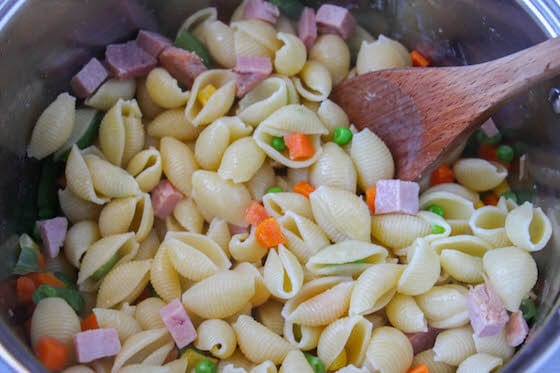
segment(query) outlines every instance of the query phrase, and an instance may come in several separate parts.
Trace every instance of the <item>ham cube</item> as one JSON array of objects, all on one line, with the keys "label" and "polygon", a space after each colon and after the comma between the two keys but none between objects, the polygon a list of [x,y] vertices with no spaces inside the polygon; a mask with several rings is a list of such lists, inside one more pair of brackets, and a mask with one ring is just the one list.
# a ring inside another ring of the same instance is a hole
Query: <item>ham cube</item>
[{"label": "ham cube", "polygon": [[238,56],[236,65],[233,70],[236,72],[244,74],[245,73],[250,73],[270,75],[273,69],[271,60],[269,57],[259,56]]},{"label": "ham cube", "polygon": [[109,74],[104,65],[96,58],[92,58],[71,80],[71,87],[75,96],[79,98],[85,98],[93,94],[102,83],[108,78]]},{"label": "ham cube", "polygon": [[194,341],[197,337],[197,333],[181,302],[177,298],[170,303],[160,309],[160,316],[176,344],[178,348],[182,348]]},{"label": "ham cube", "polygon": [[237,73],[236,84],[236,96],[239,98],[243,97],[246,93],[250,91],[262,81],[267,78],[268,75],[264,74],[256,73],[242,73],[244,74]]},{"label": "ham cube", "polygon": [[499,134],[500,133],[494,122],[491,117],[488,120],[481,125],[481,130],[483,131],[485,135],[489,137],[493,137]]},{"label": "ham cube", "polygon": [[154,215],[162,219],[164,219],[171,214],[177,203],[183,198],[183,194],[177,189],[167,180],[161,180],[156,187],[152,190],[151,195],[151,200],[154,212]]},{"label": "ham cube", "polygon": [[155,58],[158,58],[162,51],[167,47],[171,46],[172,44],[170,40],[162,35],[157,33],[145,30],[140,30],[137,36],[136,41],[139,47],[149,54]]},{"label": "ham cube", "polygon": [[525,320],[521,311],[517,311],[512,313],[508,322],[506,326],[506,337],[507,341],[510,346],[515,347],[521,345],[526,338],[528,334],[529,330],[526,320]]},{"label": "ham cube", "polygon": [[485,337],[497,335],[508,321],[509,317],[501,300],[491,285],[488,283],[478,285],[470,289],[466,298],[469,316],[474,333],[478,337]]},{"label": "ham cube", "polygon": [[312,47],[317,37],[317,28],[314,9],[307,7],[305,7],[302,13],[298,22],[298,35],[308,50]]},{"label": "ham cube", "polygon": [[37,224],[43,244],[49,257],[53,258],[57,257],[64,242],[66,236],[68,225],[68,220],[64,217],[58,217],[41,221],[40,220]]},{"label": "ham cube", "polygon": [[200,58],[196,54],[183,49],[170,46],[170,47],[165,48],[159,57],[159,61],[163,68],[164,68],[181,84],[186,88],[190,89],[195,78],[200,74],[206,71],[207,69]]},{"label": "ham cube", "polygon": [[379,180],[376,185],[375,210],[375,214],[399,213],[412,214],[417,214],[419,207],[419,187],[418,183],[399,180]]},{"label": "ham cube", "polygon": [[121,44],[112,44],[106,47],[105,57],[109,68],[115,77],[119,79],[130,79],[146,75],[157,65],[157,60],[152,56],[139,47],[137,41],[131,41]]},{"label": "ham cube", "polygon": [[113,328],[108,329],[94,329],[76,333],[73,338],[78,362],[83,363],[88,363],[103,357],[108,357],[116,355],[120,352],[121,348],[117,330]]},{"label": "ham cube", "polygon": [[424,332],[410,333],[406,333],[407,336],[413,348],[414,355],[429,349],[433,348],[436,339],[441,330],[429,327],[428,331]]},{"label": "ham cube", "polygon": [[261,0],[249,0],[246,4],[244,10],[244,19],[256,19],[274,24],[275,24],[280,14],[279,8],[275,5],[269,2]]},{"label": "ham cube", "polygon": [[320,32],[325,33],[332,33],[340,35],[343,39],[347,39],[351,36],[355,29],[356,23],[354,18],[347,9],[336,5],[324,4],[317,10],[316,20],[317,26]]}]

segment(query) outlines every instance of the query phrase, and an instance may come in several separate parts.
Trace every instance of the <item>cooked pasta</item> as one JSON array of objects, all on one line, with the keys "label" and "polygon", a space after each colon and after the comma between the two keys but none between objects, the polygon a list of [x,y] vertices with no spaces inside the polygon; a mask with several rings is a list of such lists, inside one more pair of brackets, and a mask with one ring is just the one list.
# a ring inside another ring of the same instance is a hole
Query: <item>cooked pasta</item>
[{"label": "cooked pasta", "polygon": [[319,226],[309,219],[288,210],[278,220],[282,231],[287,240],[286,247],[299,259],[301,263],[307,263],[310,258],[320,250],[329,245],[329,240]]},{"label": "cooked pasta", "polygon": [[297,36],[283,32],[278,32],[277,37],[283,44],[276,52],[274,60],[274,68],[277,73],[287,76],[293,76],[299,73],[305,64],[307,57],[307,52],[304,44]]},{"label": "cooked pasta", "polygon": [[256,263],[261,261],[262,259],[267,253],[266,249],[259,243],[255,236],[255,228],[252,228],[249,233],[242,233],[233,235],[230,240],[228,249],[233,259],[242,262]]},{"label": "cooked pasta", "polygon": [[150,297],[137,304],[135,314],[135,318],[143,330],[156,329],[166,327],[162,320],[159,312],[161,308],[167,304],[159,298],[155,297]]},{"label": "cooked pasta", "polygon": [[412,368],[423,364],[428,368],[430,373],[454,373],[456,368],[443,362],[437,361],[435,359],[435,355],[433,349],[429,349],[419,353],[415,355],[412,364]]},{"label": "cooked pasta", "polygon": [[130,302],[138,297],[138,296],[144,289],[148,283],[150,278],[150,271],[152,259],[138,261],[132,261],[116,267],[107,274],[103,279],[100,286],[97,299],[97,306],[103,308],[110,308],[126,302]]},{"label": "cooked pasta", "polygon": [[427,243],[423,238],[418,238],[410,248],[407,254],[407,265],[399,279],[397,290],[402,294],[413,295],[418,295],[424,293],[433,287],[437,280],[441,272],[440,261],[435,251]]},{"label": "cooked pasta", "polygon": [[233,30],[227,25],[220,21],[216,21],[210,22],[206,22],[204,29],[204,40],[209,52],[213,59],[222,66],[228,68],[234,67],[236,63],[236,57],[234,45],[234,37]]},{"label": "cooked pasta", "polygon": [[309,52],[309,59],[322,63],[327,68],[331,75],[333,85],[336,85],[346,77],[350,69],[350,52],[348,46],[340,36],[333,34],[323,34],[317,39]]},{"label": "cooked pasta", "polygon": [[93,312],[100,328],[113,328],[117,330],[121,343],[123,342],[131,336],[142,331],[140,324],[133,316],[129,315],[126,311],[100,308],[94,308]]},{"label": "cooked pasta", "polygon": [[270,299],[260,306],[256,308],[255,313],[255,319],[260,323],[278,335],[283,336],[284,334],[285,320],[282,313],[283,304],[276,300]]},{"label": "cooked pasta", "polygon": [[198,168],[193,152],[187,145],[171,137],[165,137],[161,139],[160,151],[162,159],[162,168],[164,173],[170,182],[185,195],[190,195],[192,190],[192,175]]},{"label": "cooked pasta", "polygon": [[478,372],[485,373],[489,373],[494,371],[502,365],[503,361],[499,358],[488,354],[482,353],[479,353],[472,355],[463,361],[459,366],[456,373]]},{"label": "cooked pasta", "polygon": [[520,206],[515,208],[507,214],[505,222],[505,228],[507,236],[516,246],[528,251],[537,251],[542,249],[548,242],[552,234],[552,230],[550,220],[544,213],[541,208],[535,208],[530,202],[526,202]]},{"label": "cooked pasta", "polygon": [[303,270],[295,255],[286,249],[284,245],[279,245],[278,250],[270,249],[264,267],[264,282],[271,294],[281,299],[288,299],[294,297],[299,291],[303,284]]},{"label": "cooked pasta", "polygon": [[279,193],[268,193],[263,196],[263,204],[266,209],[268,214],[271,216],[279,218],[291,212],[299,215],[308,219],[312,219],[313,216],[309,199],[306,198],[301,194],[289,192],[281,192]]},{"label": "cooked pasta", "polygon": [[288,104],[289,89],[292,83],[277,76],[273,76],[262,81],[250,91],[240,100],[238,105],[237,114],[242,121],[256,128],[260,123],[277,110]]},{"label": "cooked pasta", "polygon": [[317,187],[322,186],[328,186],[334,188],[346,190],[353,193],[356,193],[357,177],[357,173],[354,167],[351,157],[339,146],[331,142],[329,142],[324,145],[322,153],[315,163],[309,168],[309,179],[310,183]]},{"label": "cooked pasta", "polygon": [[[61,209],[70,222],[75,223],[85,220],[97,220],[101,210],[102,206],[79,197],[75,194],[68,188],[58,190],[58,198]],[[104,203],[102,198],[97,199],[99,202]]]},{"label": "cooked pasta", "polygon": [[371,228],[372,236],[382,244],[394,250],[398,250],[410,246],[419,237],[423,237],[432,233],[432,227],[426,220],[414,215],[401,214],[395,213],[396,214],[373,215],[371,218]]},{"label": "cooked pasta", "polygon": [[[173,347],[173,343],[170,336],[165,328],[142,331],[130,337],[123,343],[120,351],[115,358],[111,371],[113,373],[118,372],[120,368],[126,365],[139,364],[160,365],[164,360],[167,354]],[[165,354],[160,353],[165,351]]]},{"label": "cooked pasta", "polygon": [[134,176],[142,192],[148,193],[152,191],[161,179],[162,171],[163,173],[161,155],[157,149],[151,147],[147,149],[139,152],[128,162],[127,169],[128,173]]},{"label": "cooked pasta", "polygon": [[275,185],[276,178],[273,167],[269,161],[265,160],[263,164],[246,184],[249,191],[254,200],[261,201],[269,189]]},{"label": "cooked pasta", "polygon": [[484,191],[492,189],[499,185],[507,176],[508,172],[500,163],[494,163],[481,159],[470,158],[472,159],[461,159],[456,162],[453,167],[454,174],[459,182],[468,188],[475,191]]},{"label": "cooked pasta", "polygon": [[267,288],[263,277],[262,268],[260,269],[253,265],[246,262],[241,262],[232,270],[238,272],[247,274],[253,277],[255,282],[255,291],[254,295],[250,300],[252,307],[257,307],[265,303],[269,298],[271,294]]},{"label": "cooked pasta", "polygon": [[412,296],[400,294],[396,294],[387,305],[386,310],[388,319],[393,326],[406,333],[428,332],[428,325],[423,313]]},{"label": "cooked pasta", "polygon": [[265,161],[266,155],[257,145],[253,138],[249,137],[245,137],[234,142],[228,147],[224,153],[218,172],[221,177],[226,180],[231,180],[235,183],[241,183],[249,181],[258,171]]},{"label": "cooked pasta", "polygon": [[231,356],[237,347],[237,341],[234,331],[230,325],[222,320],[214,319],[204,321],[200,324],[197,330],[197,338],[194,343],[195,347],[201,350],[210,352],[214,356],[221,359],[225,359]]},{"label": "cooked pasta", "polygon": [[500,358],[505,361],[511,358],[514,354],[515,348],[508,344],[507,339],[506,329],[505,327],[500,330],[500,332],[493,336],[482,337],[478,337],[473,334],[473,338],[477,353],[486,353]]},{"label": "cooked pasta", "polygon": [[294,85],[300,96],[307,100],[314,102],[320,102],[326,99],[330,94],[333,85],[329,71],[322,63],[312,60],[305,63],[298,76],[294,78]]},{"label": "cooked pasta", "polygon": [[184,229],[189,232],[196,233],[201,233],[203,229],[204,223],[204,219],[198,208],[196,204],[192,198],[184,198],[176,204],[174,209],[172,215],[175,221]]},{"label": "cooked pasta", "polygon": [[298,350],[291,350],[287,355],[281,365],[279,372],[282,373],[296,372],[303,373],[313,373],[313,370],[302,352]]},{"label": "cooked pasta", "polygon": [[189,97],[189,91],[182,91],[178,84],[177,80],[170,75],[164,68],[155,68],[150,71],[145,82],[147,91],[151,99],[159,106],[166,109],[171,109],[178,108],[186,104]]},{"label": "cooked pasta", "polygon": [[386,37],[380,34],[378,40],[369,42],[363,40],[357,57],[356,68],[358,74],[364,74],[368,72],[381,70],[390,68],[405,67],[411,66],[412,62],[405,47],[397,41]]},{"label": "cooked pasta", "polygon": [[235,52],[237,57],[242,56],[265,56],[272,59],[277,49],[281,48],[281,43],[276,37],[276,31],[269,23],[255,19],[233,22],[231,25],[234,35]]},{"label": "cooked pasta", "polygon": [[144,240],[150,232],[153,225],[154,214],[149,194],[144,193],[134,197],[130,197],[114,199],[102,209],[99,219],[99,228],[100,234],[104,237],[117,234],[129,232],[134,232],[136,241],[140,242]]},{"label": "cooked pasta", "polygon": [[440,286],[435,286],[425,293],[417,296],[415,298],[418,305],[426,317],[430,326],[437,328],[455,328],[463,326],[469,322],[469,318],[466,301],[466,297],[468,290],[464,287],[460,285],[444,285]]},{"label": "cooked pasta", "polygon": [[476,353],[475,344],[472,335],[473,331],[470,326],[465,326],[465,327],[450,329],[444,331],[438,334],[433,348],[434,354],[434,360],[443,362],[453,366],[457,366],[468,357]]},{"label": "cooked pasta", "polygon": [[[336,128],[343,127],[350,127],[349,119],[347,115],[341,107],[332,101],[327,99],[322,102],[317,110],[317,114],[320,119],[329,132],[328,135],[323,135],[323,141],[332,140],[332,136]],[[356,164],[355,166],[359,174],[359,166]],[[357,138],[353,137],[353,142],[354,144]],[[365,129],[362,131],[366,131]]]},{"label": "cooked pasta", "polygon": [[101,238],[99,231],[99,228],[96,222],[91,220],[83,220],[73,225],[67,232],[64,244],[64,253],[66,258],[70,264],[77,268],[80,268],[80,264],[84,254],[92,244]]},{"label": "cooked pasta", "polygon": [[56,298],[52,297],[43,299],[38,303],[31,319],[30,332],[31,345],[34,349],[40,337],[46,335],[56,339],[62,343],[71,351],[73,351],[73,335],[81,331],[80,320],[72,308],[61,298]]},{"label": "cooked pasta", "polygon": [[182,109],[170,109],[162,112],[154,118],[147,126],[147,134],[152,137],[157,138],[172,137],[181,141],[191,141],[197,138],[197,137],[201,132],[203,128],[196,127],[186,118]]},{"label": "cooked pasta", "polygon": [[405,372],[411,364],[413,359],[413,351],[412,346],[405,334],[395,328],[385,326],[374,329],[371,340],[367,348],[365,365],[370,371],[389,372]]},{"label": "cooked pasta", "polygon": [[469,223],[470,228],[473,234],[491,244],[494,248],[511,246],[512,244],[507,235],[505,227],[507,212],[495,206],[484,206],[476,210],[471,217]]}]

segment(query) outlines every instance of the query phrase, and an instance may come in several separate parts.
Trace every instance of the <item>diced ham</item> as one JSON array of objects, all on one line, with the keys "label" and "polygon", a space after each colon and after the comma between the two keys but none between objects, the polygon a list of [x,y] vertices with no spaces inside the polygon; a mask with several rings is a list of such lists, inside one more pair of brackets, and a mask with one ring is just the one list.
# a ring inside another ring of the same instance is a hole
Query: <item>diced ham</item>
[{"label": "diced ham", "polygon": [[237,73],[236,86],[236,97],[242,97],[262,81],[267,78],[268,75],[264,74],[254,73],[245,73],[243,74]]},{"label": "diced ham", "polygon": [[340,35],[343,39],[347,39],[351,36],[355,29],[356,23],[354,18],[347,9],[339,6],[328,4],[324,4],[317,10],[316,20],[317,26],[320,32],[325,33],[334,33]]},{"label": "diced ham", "polygon": [[399,213],[412,214],[417,214],[419,207],[419,187],[418,183],[414,182],[398,180],[379,180],[376,185],[375,206],[375,214]]},{"label": "diced ham", "polygon": [[249,0],[246,4],[244,10],[244,19],[256,19],[275,24],[280,14],[279,8],[275,5],[269,2],[261,0]]},{"label": "diced ham", "polygon": [[527,323],[523,316],[522,311],[516,311],[510,315],[510,318],[506,326],[506,335],[507,341],[510,346],[515,347],[521,345],[526,338],[529,332],[529,328]]},{"label": "diced ham", "polygon": [[300,17],[298,24],[298,35],[308,50],[312,47],[317,37],[317,28],[314,9],[307,7],[305,7]]},{"label": "diced ham", "polygon": [[437,336],[442,330],[430,327],[429,326],[428,331],[424,332],[410,333],[406,333],[407,336],[413,348],[414,355],[424,351],[430,349],[434,346]]},{"label": "diced ham", "polygon": [[37,226],[39,230],[43,244],[49,257],[54,258],[58,255],[63,244],[66,236],[68,225],[68,220],[64,217],[57,217],[54,218],[37,222]]},{"label": "diced ham", "polygon": [[170,47],[165,48],[159,57],[159,61],[163,68],[164,68],[187,89],[190,89],[195,78],[200,74],[206,71],[207,69],[200,58],[196,54],[183,49],[170,46]]},{"label": "diced ham", "polygon": [[154,212],[154,215],[162,219],[164,219],[171,214],[177,203],[183,198],[183,194],[177,189],[167,180],[161,180],[156,187],[152,190],[151,195],[151,200]]},{"label": "diced ham", "polygon": [[156,66],[157,60],[152,56],[139,47],[136,41],[131,41],[121,44],[112,44],[107,47],[105,53],[106,61],[113,75],[119,79],[129,79],[146,75]]},{"label": "diced ham", "polygon": [[146,52],[155,58],[158,58],[162,51],[167,47],[172,45],[171,41],[167,38],[160,34],[153,32],[145,30],[141,30],[138,34],[136,39],[137,45],[141,48]]},{"label": "diced ham", "polygon": [[97,359],[116,355],[120,352],[121,348],[117,330],[113,328],[108,329],[94,329],[76,333],[73,338],[78,362],[83,363],[88,363]]},{"label": "diced ham", "polygon": [[488,120],[481,125],[481,130],[487,135],[485,136],[492,137],[497,135],[500,133],[494,122],[491,117]]},{"label": "diced ham", "polygon": [[182,348],[194,341],[197,337],[196,331],[192,323],[181,302],[177,298],[170,303],[160,309],[160,316],[174,340],[178,348]]},{"label": "diced ham", "polygon": [[240,234],[249,233],[250,229],[250,227],[243,227],[228,223],[228,226],[230,234],[233,235]]},{"label": "diced ham", "polygon": [[489,282],[485,284],[481,284],[474,287],[469,290],[466,299],[470,321],[474,334],[478,337],[485,337],[497,335],[508,321],[509,317],[501,300]]},{"label": "diced ham", "polygon": [[85,98],[89,96],[108,78],[109,74],[107,70],[100,61],[93,57],[71,80],[71,87],[76,97],[81,98]]},{"label": "diced ham", "polygon": [[250,73],[270,75],[273,69],[271,60],[269,57],[261,56],[239,56],[237,59],[236,65],[233,70],[239,73]]}]

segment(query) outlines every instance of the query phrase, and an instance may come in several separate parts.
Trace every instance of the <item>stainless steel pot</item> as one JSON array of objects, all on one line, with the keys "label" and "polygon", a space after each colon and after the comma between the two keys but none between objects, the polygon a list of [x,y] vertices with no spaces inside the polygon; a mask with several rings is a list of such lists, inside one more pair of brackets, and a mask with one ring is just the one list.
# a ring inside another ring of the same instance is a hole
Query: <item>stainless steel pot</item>
[{"label": "stainless steel pot", "polygon": [[[4,173],[0,180],[0,244],[3,256],[0,265],[0,371],[38,372],[43,370],[20,337],[14,322],[18,319],[18,310],[13,307],[13,286],[9,274],[15,259],[14,251],[17,234],[30,228],[34,218],[35,193],[38,176],[36,163],[25,159],[25,146],[35,119],[58,92],[68,89],[69,78],[90,55],[103,53],[103,45],[132,36],[136,25],[153,25],[152,20],[133,6],[136,0],[0,0],[0,168]],[[430,49],[436,63],[440,65],[483,62],[521,49],[553,36],[560,35],[560,3],[555,0],[351,0],[342,2],[360,10],[356,14],[361,24],[373,32],[393,35],[409,46]],[[546,99],[549,88],[560,84],[559,80],[537,87],[502,109],[493,117],[509,133],[528,144],[531,175],[537,203],[544,206],[553,224],[554,234],[550,245],[537,255],[540,275],[537,291],[541,304],[538,318],[528,341],[505,368],[504,372],[536,372],[560,347],[560,275],[560,130],[560,116],[554,114]],[[216,3],[222,7],[233,9],[237,1],[221,0],[209,1],[188,0],[137,0],[158,20],[161,32],[172,35],[184,18],[195,10]]]}]

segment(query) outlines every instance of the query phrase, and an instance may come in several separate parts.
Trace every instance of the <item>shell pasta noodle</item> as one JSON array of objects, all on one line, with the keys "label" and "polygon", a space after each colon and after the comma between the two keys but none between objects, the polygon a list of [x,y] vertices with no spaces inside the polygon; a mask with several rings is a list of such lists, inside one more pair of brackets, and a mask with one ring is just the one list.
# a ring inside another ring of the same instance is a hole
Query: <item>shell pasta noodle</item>
[{"label": "shell pasta noodle", "polygon": [[[342,107],[327,98],[338,83],[369,71],[411,66],[422,46],[405,44],[355,24],[356,10],[321,2],[304,2],[303,13],[297,15],[298,0],[243,0],[229,19],[222,5],[199,10],[183,21],[172,48],[169,36],[142,29],[134,43],[155,58],[149,69],[126,72],[132,79],[107,79],[86,97],[60,93],[37,119],[26,154],[54,165],[50,197],[41,191],[38,199],[38,243],[32,242],[30,231],[20,237],[14,276],[17,319],[30,322],[25,334],[40,361],[49,366],[43,355],[46,340],[67,355],[57,372],[141,372],[306,373],[318,372],[361,373],[491,372],[507,364],[526,335],[511,335],[517,321],[539,326],[540,309],[535,320],[525,306],[542,290],[534,252],[545,249],[552,236],[554,209],[531,202],[522,194],[517,151],[509,162],[503,159],[510,140],[494,145],[475,134],[463,154],[440,164],[434,174],[416,182],[396,180],[396,162],[387,143],[369,129],[358,130]],[[479,330],[480,323],[490,322],[497,306],[506,326]],[[84,332],[112,337],[94,346],[79,343]],[[85,357],[114,344],[121,347],[90,361]],[[341,25],[327,25],[324,14],[340,15]],[[160,10],[180,16],[184,10],[168,4]],[[53,197],[52,216],[46,216],[45,200]],[[494,288],[487,300],[475,290]]]}]

